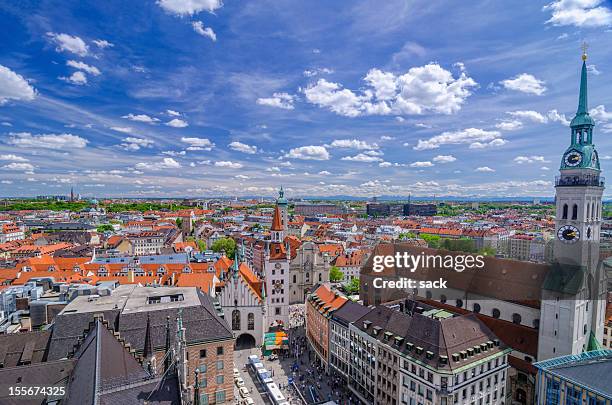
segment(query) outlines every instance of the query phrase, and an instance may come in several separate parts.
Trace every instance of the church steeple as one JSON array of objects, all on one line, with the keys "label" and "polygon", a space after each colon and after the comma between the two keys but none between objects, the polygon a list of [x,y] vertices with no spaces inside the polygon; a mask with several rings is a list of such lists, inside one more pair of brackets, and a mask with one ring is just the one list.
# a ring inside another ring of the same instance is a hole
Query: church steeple
[{"label": "church steeple", "polygon": [[593,144],[593,129],[595,124],[588,111],[588,71],[586,63],[587,58],[586,51],[586,45],[583,45],[582,63],[580,79],[580,84],[578,106],[576,113],[570,124],[571,130],[571,140],[570,145],[564,154],[561,163],[560,170],[589,169],[599,171],[600,167],[597,153]]}]

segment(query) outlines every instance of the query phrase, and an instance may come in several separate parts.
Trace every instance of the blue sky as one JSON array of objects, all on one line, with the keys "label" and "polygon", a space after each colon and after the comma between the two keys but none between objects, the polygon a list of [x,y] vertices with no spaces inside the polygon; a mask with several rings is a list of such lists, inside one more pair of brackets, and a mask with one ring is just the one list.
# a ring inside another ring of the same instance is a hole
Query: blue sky
[{"label": "blue sky", "polygon": [[475,1],[467,8],[462,2],[400,1],[301,1],[137,0],[131,1],[34,1],[0,2],[0,196],[20,196],[67,193],[72,184],[85,196],[140,196],[144,197],[272,195],[283,184],[291,196],[357,195],[551,196],[561,156],[569,141],[568,123],[577,108],[581,41],[589,42],[589,106],[597,123],[594,139],[601,157],[604,174],[612,170],[612,53],[612,3],[600,0],[522,1],[517,2]]}]

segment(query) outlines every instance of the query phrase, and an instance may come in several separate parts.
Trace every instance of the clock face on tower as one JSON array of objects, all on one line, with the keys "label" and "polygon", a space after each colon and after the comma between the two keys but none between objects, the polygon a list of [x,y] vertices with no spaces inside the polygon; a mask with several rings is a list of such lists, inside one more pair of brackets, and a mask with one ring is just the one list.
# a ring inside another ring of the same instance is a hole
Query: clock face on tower
[{"label": "clock face on tower", "polygon": [[559,240],[565,243],[573,243],[577,242],[580,238],[580,231],[576,227],[569,225],[561,226],[557,232],[557,236]]},{"label": "clock face on tower", "polygon": [[577,166],[581,163],[582,159],[582,155],[581,153],[574,150],[575,151],[571,151],[565,155],[564,160],[565,164],[568,166],[572,167]]}]

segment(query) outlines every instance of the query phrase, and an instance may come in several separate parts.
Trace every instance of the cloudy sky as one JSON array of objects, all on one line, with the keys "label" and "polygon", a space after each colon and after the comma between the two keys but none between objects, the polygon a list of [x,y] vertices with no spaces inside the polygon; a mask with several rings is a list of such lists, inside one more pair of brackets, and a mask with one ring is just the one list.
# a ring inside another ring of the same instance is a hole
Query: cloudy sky
[{"label": "cloudy sky", "polygon": [[318,1],[149,0],[145,1],[42,1],[0,2],[0,196],[14,196],[67,193],[72,184],[85,196],[165,196],[270,195],[282,184],[291,196],[355,195],[553,196],[552,182],[569,139],[568,122],[576,110],[582,40],[589,42],[589,106],[597,124],[594,137],[605,173],[612,170],[612,3],[600,0],[578,0],[501,2],[475,1],[467,8],[462,2],[393,0],[336,2]]}]

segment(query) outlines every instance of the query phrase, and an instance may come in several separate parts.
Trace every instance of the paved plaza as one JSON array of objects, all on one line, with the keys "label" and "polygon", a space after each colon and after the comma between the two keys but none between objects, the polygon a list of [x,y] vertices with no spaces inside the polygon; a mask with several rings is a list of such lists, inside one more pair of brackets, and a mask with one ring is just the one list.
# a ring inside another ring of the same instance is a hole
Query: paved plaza
[{"label": "paved plaza", "polygon": [[[333,401],[339,404],[345,404],[356,403],[350,400],[345,382],[333,377],[316,366],[316,354],[308,350],[303,327],[299,327],[289,330],[290,354],[281,354],[277,360],[269,360],[267,356],[263,357],[260,348],[236,350],[234,356],[235,367],[239,369],[240,373],[256,404],[272,404],[264,388],[250,368],[246,366],[249,356],[254,354],[259,356],[266,369],[272,373],[272,378],[291,405],[299,405],[321,403]],[[237,389],[235,389],[237,398],[239,398]]]}]

